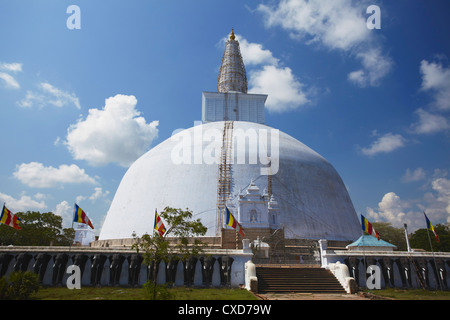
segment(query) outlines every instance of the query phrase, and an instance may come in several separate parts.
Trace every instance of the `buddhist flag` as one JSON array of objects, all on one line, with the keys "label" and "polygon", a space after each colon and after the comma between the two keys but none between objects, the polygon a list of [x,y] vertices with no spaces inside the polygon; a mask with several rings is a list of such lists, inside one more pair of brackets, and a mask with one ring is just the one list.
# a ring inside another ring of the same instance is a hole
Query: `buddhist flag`
[{"label": "buddhist flag", "polygon": [[362,230],[368,233],[368,234],[376,237],[378,241],[380,240],[380,236],[378,232],[374,229],[371,223],[362,215],[361,216],[361,220]]},{"label": "buddhist flag", "polygon": [[424,211],[425,220],[426,218],[427,229],[433,232],[435,236],[437,242],[440,242],[440,240],[433,226],[430,221],[427,217]]},{"label": "buddhist flag", "polygon": [[162,220],[157,212],[156,208],[155,210],[155,214],[154,229],[157,230],[160,236],[160,237],[164,237],[163,236],[166,231],[165,227],[162,221]]},{"label": "buddhist flag", "polygon": [[72,221],[79,223],[83,223],[89,225],[93,230],[94,228],[90,220],[85,212],[76,204],[75,203],[74,212],[74,220]]},{"label": "buddhist flag", "polygon": [[0,218],[0,222],[14,228],[18,230],[22,229],[21,228],[19,225],[19,222],[21,222],[21,219],[16,216],[9,210],[5,207],[5,204],[4,204]]},{"label": "buddhist flag", "polygon": [[242,237],[246,236],[245,235],[245,234],[242,227],[237,221],[231,213],[227,207],[226,206],[227,220],[227,225],[237,230]]}]

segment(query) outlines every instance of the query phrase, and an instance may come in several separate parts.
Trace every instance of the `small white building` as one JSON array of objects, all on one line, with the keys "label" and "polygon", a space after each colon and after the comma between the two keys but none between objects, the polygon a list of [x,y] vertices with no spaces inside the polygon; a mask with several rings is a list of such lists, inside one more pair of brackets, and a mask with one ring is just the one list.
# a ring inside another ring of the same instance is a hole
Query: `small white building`
[{"label": "small white building", "polygon": [[89,246],[91,242],[95,241],[95,235],[94,230],[90,229],[89,225],[83,224],[78,224],[78,228],[74,228],[75,232],[75,236],[74,241],[75,244],[79,244],[82,246]]}]

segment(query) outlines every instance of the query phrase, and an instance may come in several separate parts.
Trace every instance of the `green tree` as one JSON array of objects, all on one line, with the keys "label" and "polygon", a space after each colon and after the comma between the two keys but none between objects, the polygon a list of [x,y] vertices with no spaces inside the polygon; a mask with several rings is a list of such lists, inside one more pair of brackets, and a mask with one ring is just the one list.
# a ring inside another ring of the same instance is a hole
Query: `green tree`
[{"label": "green tree", "polygon": [[431,251],[430,244],[430,240],[434,252],[450,252],[450,227],[447,225],[437,224],[435,227],[435,231],[436,231],[441,242],[437,242],[434,235],[432,231],[428,231],[430,239],[428,237],[427,229],[419,229],[412,233],[410,237],[410,244],[412,248],[418,249],[422,249],[427,251]]},{"label": "green tree", "polygon": [[14,300],[20,300],[29,299],[33,292],[36,293],[40,287],[39,280],[39,276],[31,271],[21,272],[23,271],[15,271],[10,274],[8,278],[4,276],[0,278],[0,299],[3,300],[9,299]]},{"label": "green tree", "polygon": [[36,294],[40,286],[39,281],[39,277],[36,273],[29,271],[23,272],[21,271],[17,271],[10,274],[8,279],[9,283],[8,294],[10,299],[21,300],[29,298],[33,292]]},{"label": "green tree", "polygon": [[42,213],[34,211],[29,211],[25,213],[21,212],[15,213],[21,220],[21,230],[17,230],[6,225],[0,224],[0,244],[6,245],[31,246],[38,246],[59,245],[66,246],[70,245],[73,240],[75,233],[74,228],[62,228],[62,217],[54,214],[51,212]]},{"label": "green tree", "polygon": [[146,234],[139,238],[134,235],[135,241],[132,247],[138,251],[142,251],[144,264],[149,265],[153,265],[153,283],[148,283],[144,286],[151,289],[153,300],[157,299],[158,290],[164,292],[163,288],[159,287],[156,282],[156,272],[157,264],[161,261],[168,263],[172,257],[180,257],[183,262],[189,257],[199,255],[206,244],[199,240],[197,237],[206,234],[207,228],[201,223],[200,219],[192,220],[193,214],[189,209],[184,210],[167,207],[159,214],[167,229],[163,236],[160,236],[158,232],[155,232],[151,235]]},{"label": "green tree", "polygon": [[375,229],[380,233],[381,239],[398,247],[396,250],[403,251],[407,250],[406,240],[404,230],[403,228],[399,228],[393,227],[390,222],[374,222],[373,225]]}]

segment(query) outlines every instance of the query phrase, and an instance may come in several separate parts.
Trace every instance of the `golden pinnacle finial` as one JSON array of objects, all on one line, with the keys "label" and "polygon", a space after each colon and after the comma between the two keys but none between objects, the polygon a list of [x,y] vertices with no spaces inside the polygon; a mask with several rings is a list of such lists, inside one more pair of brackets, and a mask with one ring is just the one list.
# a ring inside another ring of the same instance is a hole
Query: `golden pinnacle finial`
[{"label": "golden pinnacle finial", "polygon": [[234,34],[233,27],[230,35],[230,40],[235,40],[235,35]]}]

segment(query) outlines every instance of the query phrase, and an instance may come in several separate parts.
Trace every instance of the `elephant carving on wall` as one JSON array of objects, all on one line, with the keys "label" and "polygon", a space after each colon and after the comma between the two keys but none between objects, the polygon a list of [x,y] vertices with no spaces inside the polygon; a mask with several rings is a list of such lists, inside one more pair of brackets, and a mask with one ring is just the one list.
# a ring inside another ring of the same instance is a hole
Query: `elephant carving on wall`
[{"label": "elephant carving on wall", "polygon": [[135,286],[139,284],[139,279],[140,271],[143,259],[142,255],[137,254],[133,254],[127,258],[129,263],[128,270],[128,284],[132,286]]},{"label": "elephant carving on wall", "polygon": [[423,258],[419,258],[417,259],[413,259],[419,280],[423,286],[427,289],[428,289],[430,285],[428,275],[428,270],[427,261]]},{"label": "elephant carving on wall", "polygon": [[193,285],[194,281],[195,270],[198,259],[197,257],[192,256],[190,257],[184,261],[184,284],[187,286]]},{"label": "elephant carving on wall", "polygon": [[23,272],[27,271],[29,263],[32,258],[32,255],[28,253],[19,253],[16,257],[16,262],[13,267],[14,271],[23,271]]},{"label": "elephant carving on wall", "polygon": [[60,253],[55,255],[54,257],[53,272],[52,277],[52,281],[53,285],[60,285],[62,284],[62,280],[66,270],[66,267],[69,257],[66,253]]},{"label": "elephant carving on wall", "polygon": [[51,258],[50,254],[43,253],[39,253],[35,258],[35,262],[33,266],[33,272],[39,275],[39,279],[41,283],[42,282],[47,268],[49,262]]},{"label": "elephant carving on wall", "polygon": [[89,258],[88,255],[84,254],[77,254],[72,257],[73,264],[79,267],[80,269],[80,277],[82,278],[84,273],[85,267],[86,264]]},{"label": "elephant carving on wall", "polygon": [[4,253],[0,253],[0,262],[1,266],[0,273],[0,277],[1,277],[5,276],[8,269],[10,263],[14,257],[12,254]]},{"label": "elephant carving on wall", "polygon": [[217,259],[219,263],[220,267],[220,275],[221,283],[222,285],[226,285],[230,284],[231,278],[231,270],[232,264],[234,260],[233,258],[226,256],[222,256]]},{"label": "elephant carving on wall", "polygon": [[156,280],[158,275],[159,269],[159,265],[160,267],[161,260],[154,261],[154,259],[147,267],[148,274],[147,275],[147,280],[151,281],[153,282],[155,278]]},{"label": "elephant carving on wall", "polygon": [[172,257],[169,261],[166,266],[166,283],[172,283],[172,285],[175,281],[178,263],[179,262],[179,258],[177,257]]},{"label": "elephant carving on wall", "polygon": [[396,260],[402,282],[403,289],[404,288],[412,287],[411,270],[411,266],[408,258],[404,257],[402,257]]},{"label": "elephant carving on wall", "polygon": [[436,259],[436,260],[433,259],[429,261],[432,267],[436,281],[436,287],[441,289],[443,290],[447,289],[447,286],[446,271],[444,262],[440,259]]},{"label": "elephant carving on wall", "polygon": [[119,285],[121,272],[122,272],[122,267],[125,260],[125,256],[120,254],[115,254],[110,257],[111,264],[110,262],[110,284],[113,285]]},{"label": "elephant carving on wall", "polygon": [[103,272],[103,268],[107,258],[106,255],[100,254],[95,254],[91,259],[92,262],[91,267],[91,285],[100,285],[101,277]]},{"label": "elephant carving on wall", "polygon": [[393,261],[391,258],[387,257],[383,257],[379,262],[380,262],[382,271],[386,286],[393,287],[391,288],[395,287]]},{"label": "elephant carving on wall", "polygon": [[202,268],[202,272],[203,284],[209,287],[212,283],[212,278],[213,274],[214,266],[216,259],[213,257],[200,257],[200,260]]},{"label": "elephant carving on wall", "polygon": [[349,257],[346,259],[344,259],[344,262],[347,266],[349,270],[350,276],[354,278],[359,287],[359,265],[360,261],[358,258],[354,257]]}]

